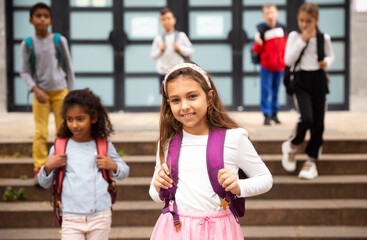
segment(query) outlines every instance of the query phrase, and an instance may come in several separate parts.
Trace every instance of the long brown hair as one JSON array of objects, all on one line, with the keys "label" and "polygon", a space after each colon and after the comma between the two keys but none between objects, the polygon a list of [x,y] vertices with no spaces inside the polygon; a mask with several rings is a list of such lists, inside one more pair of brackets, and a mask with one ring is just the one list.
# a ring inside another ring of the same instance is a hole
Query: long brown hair
[{"label": "long brown hair", "polygon": [[304,3],[299,7],[298,14],[301,12],[304,12],[308,14],[313,17],[316,21],[319,20],[319,8],[317,4],[311,2],[307,2],[305,3]]},{"label": "long brown hair", "polygon": [[[207,112],[207,121],[209,128],[222,128],[227,129],[238,128],[239,126],[227,113],[223,104],[219,96],[216,88],[209,74],[207,74],[211,85],[211,89],[208,85],[206,81],[200,73],[189,67],[179,69],[170,74],[166,80],[166,85],[171,81],[176,78],[180,76],[188,77],[195,81],[199,83],[206,95],[207,99],[209,99],[209,91],[213,90],[213,95],[208,107]],[[168,102],[168,98],[167,94],[163,89],[163,84],[162,86],[162,102],[160,114],[160,125],[159,148],[159,155],[161,164],[165,163],[164,154],[165,148],[167,147],[169,142],[175,135],[181,131],[183,127],[181,122],[177,121],[172,114],[170,106]]]}]

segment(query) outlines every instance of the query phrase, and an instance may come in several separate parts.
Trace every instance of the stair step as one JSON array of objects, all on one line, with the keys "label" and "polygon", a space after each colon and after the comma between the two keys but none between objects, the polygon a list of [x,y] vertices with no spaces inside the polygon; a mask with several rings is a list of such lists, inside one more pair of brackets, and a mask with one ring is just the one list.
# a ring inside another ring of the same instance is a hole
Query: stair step
[{"label": "stair step", "polygon": [[[367,174],[367,154],[322,154],[317,164],[319,175],[358,175]],[[303,162],[307,160],[307,155],[303,154],[299,154],[296,156],[297,162],[297,168],[295,172],[291,173],[286,172],[283,168],[281,164],[282,155],[278,154],[262,154],[260,156],[267,166],[273,175],[297,175],[301,169]]]},{"label": "stair step", "polygon": [[[24,175],[29,178],[33,178],[33,159],[29,157],[15,158],[8,157],[4,158],[0,158],[0,168],[7,169],[7,171],[0,171],[0,178],[17,178]],[[154,171],[155,163],[155,156],[151,155],[143,156],[145,155],[138,155],[136,156],[124,156],[123,159],[130,167],[130,177],[135,177],[139,176],[144,177],[151,177]]]},{"label": "stair step", "polygon": [[[363,138],[352,137],[354,138],[345,137],[343,138],[328,138],[324,139],[323,148],[323,153],[327,154],[331,153],[335,154],[340,153],[367,153],[367,138]],[[157,140],[151,139],[126,139],[113,141],[114,146],[118,151],[121,150],[130,155],[156,155]],[[286,139],[263,137],[253,137],[251,140],[259,154],[281,154],[281,145]],[[16,141],[7,140],[5,141],[0,141],[0,155],[11,155],[17,152],[21,153],[23,155],[31,156],[32,140]],[[299,146],[299,152],[303,152],[308,141],[307,140]],[[53,142],[48,142],[48,149],[52,146]]]},{"label": "stair step", "polygon": [[[343,137],[345,138],[329,138],[325,139],[322,148],[322,154],[344,154],[367,153],[367,140],[365,137],[357,138]],[[266,137],[255,137],[250,139],[251,141],[255,147],[255,148],[259,154],[281,154],[281,144],[287,139],[280,139],[278,138],[274,139]],[[305,148],[308,142],[307,139],[304,143],[300,144],[298,148],[298,152],[301,153],[305,152]]]},{"label": "stair step", "polygon": [[[356,175],[367,174],[367,154],[323,154],[317,164],[319,175],[347,175],[345,174]],[[8,171],[0,171],[0,178],[17,178],[23,175],[33,178],[33,161],[31,157],[13,158],[8,157],[6,158],[0,158],[0,167]],[[155,156],[151,155],[139,155],[135,156],[124,156],[123,159],[130,167],[130,177],[151,177],[153,173],[155,165]],[[307,157],[306,155],[302,154],[297,155],[297,160],[299,160],[297,170],[293,173],[286,172],[281,165],[281,159],[283,157],[279,154],[262,154],[261,157],[273,175],[291,175],[295,176],[299,171]]]},{"label": "stair step", "polygon": [[[241,222],[244,226],[263,225],[261,226],[272,225],[311,225],[316,226],[320,225],[343,226],[363,226],[367,225],[367,199],[357,200],[352,199],[326,200],[258,200],[248,199],[246,205],[246,212],[245,217],[241,218]],[[7,221],[0,222],[0,228],[18,228],[49,227],[53,224],[53,210],[48,202],[26,202],[24,203],[0,203],[0,219],[7,219]],[[113,226],[153,226],[158,218],[163,204],[150,201],[117,201],[113,207]]]},{"label": "stair step", "polygon": [[[367,198],[367,175],[337,175],[335,176],[320,176],[312,180],[303,180],[293,176],[273,176],[274,183],[272,189],[265,194],[255,197],[257,199],[306,199],[349,198]],[[117,199],[122,200],[150,200],[149,191],[149,186],[151,181],[151,177],[130,177],[121,181],[117,181],[117,186],[118,190],[117,195]],[[28,201],[48,201],[50,198],[49,190],[33,186],[33,179],[28,179],[24,180],[16,179],[2,178],[0,181],[0,193],[4,192],[7,186],[12,186],[15,191],[19,188],[24,188],[28,196]],[[125,194],[133,192],[135,194]]]},{"label": "stair step", "polygon": [[[284,227],[280,226],[242,226],[241,228],[246,240],[258,240],[263,239],[276,240],[280,239],[289,240],[305,240],[311,239],[328,240],[332,239],[345,240],[357,240],[367,239],[367,228],[363,226],[357,227],[340,226],[336,227],[328,226],[288,226]],[[58,228],[36,228],[34,229],[0,229],[0,240],[43,240],[47,239],[49,240],[60,239],[61,230]],[[154,227],[112,227],[109,237],[110,240],[148,240],[150,237]]]},{"label": "stair step", "polygon": [[[123,140],[119,140],[118,142],[113,142],[114,145],[117,151],[122,150],[129,155],[155,155],[156,153],[157,141],[150,139],[127,139]],[[31,156],[32,150],[32,146],[33,140],[26,141],[0,141],[0,155],[12,155],[17,152],[22,155]],[[47,142],[47,149],[50,149],[54,142]]]}]

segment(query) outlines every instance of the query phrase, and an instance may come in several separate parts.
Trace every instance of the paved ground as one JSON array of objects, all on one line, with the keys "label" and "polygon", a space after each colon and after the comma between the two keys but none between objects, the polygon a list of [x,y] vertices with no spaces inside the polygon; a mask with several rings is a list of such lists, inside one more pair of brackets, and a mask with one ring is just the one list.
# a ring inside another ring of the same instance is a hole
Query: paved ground
[{"label": "paved ground", "polygon": [[[118,112],[109,114],[114,127],[115,133],[110,140],[131,139],[155,140],[158,138],[159,120],[159,113],[133,113]],[[279,125],[263,126],[263,115],[259,112],[231,112],[231,114],[249,133],[251,138],[255,139],[268,138],[287,138],[293,130],[298,118],[298,114],[293,111],[279,112],[279,119],[283,123]],[[325,126],[325,138],[367,138],[367,112],[332,111],[326,113]],[[0,113],[0,142],[25,141],[32,141],[34,130],[34,123],[32,113]],[[53,142],[55,134],[54,118],[50,114],[49,125],[49,140]]]}]

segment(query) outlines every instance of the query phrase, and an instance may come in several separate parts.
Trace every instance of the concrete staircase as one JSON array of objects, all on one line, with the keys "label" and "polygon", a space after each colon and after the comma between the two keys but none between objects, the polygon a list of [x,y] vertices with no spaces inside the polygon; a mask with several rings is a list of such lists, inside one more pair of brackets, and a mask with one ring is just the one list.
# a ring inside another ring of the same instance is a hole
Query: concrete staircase
[{"label": "concrete staircase", "polygon": [[[367,139],[341,139],[325,140],[323,154],[318,164],[319,177],[311,181],[297,179],[296,173],[292,174],[286,173],[281,166],[281,157],[280,150],[281,140],[253,139],[253,143],[274,177],[274,186],[267,194],[247,199],[245,217],[241,218],[241,224],[246,240],[292,240],[296,239],[309,240],[314,239],[326,240],[334,239],[343,240],[367,239]],[[28,157],[17,158],[5,157],[16,152],[28,154],[31,142],[13,142],[0,145],[0,179],[0,194],[4,192],[7,186],[11,186],[15,189],[23,187],[28,195],[28,201],[8,203],[0,200],[0,240],[21,239],[60,239],[60,228],[52,228],[53,220],[53,213],[49,201],[49,191],[32,186],[32,179],[21,180],[19,176],[24,175],[32,176],[32,159]],[[142,140],[144,141],[116,141],[115,145],[118,150],[122,149],[130,155],[123,158],[131,168],[130,178],[118,182],[118,201],[113,207],[113,221],[110,239],[116,240],[139,239],[143,240],[149,239],[151,232],[160,212],[162,205],[153,202],[149,197],[148,190],[155,163],[155,142]],[[300,154],[298,166],[306,159],[305,155]]]}]

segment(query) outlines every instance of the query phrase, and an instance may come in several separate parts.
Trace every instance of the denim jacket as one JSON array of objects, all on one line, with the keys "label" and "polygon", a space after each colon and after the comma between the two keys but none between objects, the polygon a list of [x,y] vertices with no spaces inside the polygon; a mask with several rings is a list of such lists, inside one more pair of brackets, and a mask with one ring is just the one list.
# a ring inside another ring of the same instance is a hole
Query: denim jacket
[{"label": "denim jacket", "polygon": [[[96,144],[94,140],[87,142],[76,142],[69,138],[66,148],[66,153],[67,159],[65,175],[63,182],[61,198],[62,210],[65,213],[80,214],[87,215],[106,210],[112,206],[111,198],[108,192],[108,184],[103,177],[96,161]],[[125,178],[129,175],[129,167],[121,159],[112,143],[108,142],[107,156],[110,156],[113,161],[116,162],[118,167],[116,172],[111,171],[114,178],[121,180]],[[40,171],[38,178],[39,184],[44,188],[49,189],[52,185],[56,176],[56,172],[54,168],[47,177],[43,166]],[[54,153],[54,146],[52,146],[49,156]]]}]

